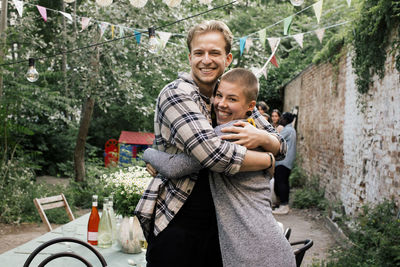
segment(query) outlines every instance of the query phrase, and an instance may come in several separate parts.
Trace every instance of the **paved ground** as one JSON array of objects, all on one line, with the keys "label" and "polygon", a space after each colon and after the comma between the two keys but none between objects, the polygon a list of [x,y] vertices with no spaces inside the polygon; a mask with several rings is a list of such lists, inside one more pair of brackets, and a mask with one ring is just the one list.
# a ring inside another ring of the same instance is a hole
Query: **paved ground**
[{"label": "paved ground", "polygon": [[[292,209],[290,213],[287,215],[276,216],[276,219],[282,223],[285,228],[290,227],[292,230],[290,241],[295,241],[307,239],[312,239],[314,243],[313,247],[308,250],[303,261],[302,266],[310,266],[313,261],[318,261],[326,259],[329,249],[336,244],[332,234],[326,229],[324,220],[321,215],[317,212],[309,210],[302,210]],[[0,224],[0,254],[20,245],[43,234],[47,231],[43,224],[30,224],[24,223],[18,226],[12,225]],[[39,179],[42,181],[61,183],[65,183],[68,179],[63,179],[48,177]],[[77,217],[89,211],[88,209],[83,211],[80,211]]]}]

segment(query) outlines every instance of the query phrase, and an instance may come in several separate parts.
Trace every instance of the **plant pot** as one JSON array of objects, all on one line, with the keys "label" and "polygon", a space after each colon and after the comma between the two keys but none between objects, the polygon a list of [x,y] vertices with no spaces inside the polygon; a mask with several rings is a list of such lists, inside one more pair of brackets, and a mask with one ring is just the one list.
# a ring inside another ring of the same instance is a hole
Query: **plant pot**
[{"label": "plant pot", "polygon": [[131,217],[124,217],[121,222],[118,234],[118,239],[121,246],[121,251],[125,253],[134,254],[141,253],[142,251],[141,246],[141,242],[144,238],[142,230],[139,222],[136,216]]}]

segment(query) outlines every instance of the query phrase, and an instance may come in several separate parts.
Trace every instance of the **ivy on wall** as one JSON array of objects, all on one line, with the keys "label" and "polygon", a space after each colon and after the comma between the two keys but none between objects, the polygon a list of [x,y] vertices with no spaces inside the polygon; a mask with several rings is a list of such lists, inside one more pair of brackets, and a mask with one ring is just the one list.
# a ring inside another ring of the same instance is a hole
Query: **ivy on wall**
[{"label": "ivy on wall", "polygon": [[[352,63],[354,69],[357,76],[356,83],[359,92],[364,93],[368,92],[369,87],[372,83],[372,78],[376,73],[381,80],[384,77],[386,56],[388,51],[385,49],[389,48],[389,52],[397,54],[396,63],[396,68],[400,70],[400,58],[399,54],[400,48],[399,42],[400,34],[399,24],[400,18],[400,4],[398,1],[384,0],[364,0],[362,3],[359,17],[354,21],[353,36],[353,45],[355,53]],[[397,27],[397,32],[395,40],[390,41],[391,35]]]}]

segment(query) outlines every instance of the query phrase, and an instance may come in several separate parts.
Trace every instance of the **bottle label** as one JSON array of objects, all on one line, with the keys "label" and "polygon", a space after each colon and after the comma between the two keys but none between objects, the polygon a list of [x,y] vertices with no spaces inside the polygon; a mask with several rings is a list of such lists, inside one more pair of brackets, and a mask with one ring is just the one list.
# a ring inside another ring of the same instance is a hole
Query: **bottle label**
[{"label": "bottle label", "polygon": [[97,241],[98,239],[98,232],[88,232],[88,241]]},{"label": "bottle label", "polygon": [[98,206],[97,202],[92,202],[92,206],[97,207]]}]

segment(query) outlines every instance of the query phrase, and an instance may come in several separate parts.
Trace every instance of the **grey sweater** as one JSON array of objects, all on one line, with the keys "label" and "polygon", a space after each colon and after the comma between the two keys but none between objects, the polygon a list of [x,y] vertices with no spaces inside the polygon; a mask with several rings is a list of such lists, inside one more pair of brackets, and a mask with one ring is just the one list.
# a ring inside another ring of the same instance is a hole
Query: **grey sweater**
[{"label": "grey sweater", "polygon": [[[277,223],[272,214],[270,197],[271,193],[269,185],[269,175],[263,171],[243,172],[230,177],[217,173],[211,172],[209,180],[217,217],[219,236],[223,265],[230,267],[257,267],[261,266],[282,267],[296,266],[294,255],[290,244],[284,237]],[[173,155],[152,149],[147,149],[143,156],[144,161],[151,164],[155,169],[165,177],[175,179],[199,171],[202,167],[198,161],[183,153]],[[232,125],[235,121],[214,128],[218,136],[225,134],[221,132],[222,128]]]}]

